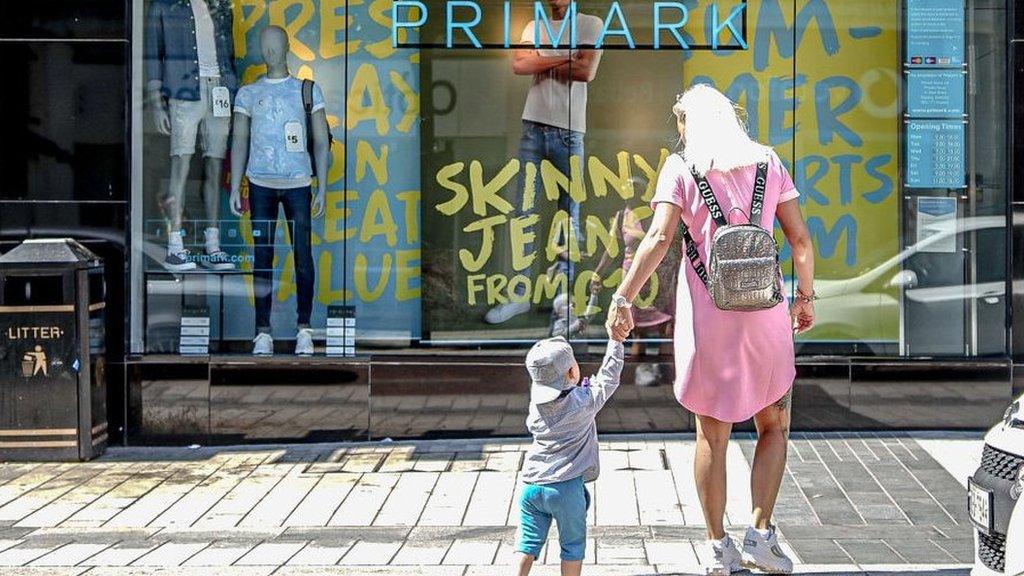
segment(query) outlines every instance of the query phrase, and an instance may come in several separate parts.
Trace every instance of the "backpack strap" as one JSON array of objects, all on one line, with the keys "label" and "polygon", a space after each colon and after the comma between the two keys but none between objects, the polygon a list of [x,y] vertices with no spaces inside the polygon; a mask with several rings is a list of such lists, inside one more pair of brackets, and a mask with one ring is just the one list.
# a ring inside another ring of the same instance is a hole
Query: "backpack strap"
[{"label": "backpack strap", "polygon": [[682,231],[686,249],[686,255],[690,262],[695,272],[704,285],[708,288],[709,278],[706,267],[701,259],[695,243],[691,235],[688,230],[686,223],[682,224]]},{"label": "backpack strap", "polygon": [[308,118],[312,113],[313,101],[312,93],[314,81],[306,79],[304,79],[301,86],[303,107]]},{"label": "backpack strap", "polygon": [[763,211],[767,179],[768,166],[768,162],[761,162],[757,164],[757,171],[754,182],[754,187],[749,223],[754,225],[761,226],[761,215]]},{"label": "backpack strap", "polygon": [[715,196],[714,192],[705,176],[699,174],[694,167],[691,167],[691,173],[698,187],[698,191],[709,210],[711,216],[717,226],[726,226],[728,224],[723,211]]}]

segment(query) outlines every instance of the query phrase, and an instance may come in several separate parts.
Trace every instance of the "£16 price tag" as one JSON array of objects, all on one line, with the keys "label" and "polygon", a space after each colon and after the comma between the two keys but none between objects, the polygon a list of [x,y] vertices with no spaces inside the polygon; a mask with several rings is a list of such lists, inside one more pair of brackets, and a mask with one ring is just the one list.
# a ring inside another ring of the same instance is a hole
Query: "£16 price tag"
[{"label": "\u00a316 price tag", "polygon": [[286,150],[289,152],[301,152],[305,151],[303,132],[301,123],[292,121],[285,124],[285,136]]},{"label": "\u00a316 price tag", "polygon": [[228,88],[220,86],[212,89],[212,101],[213,113],[215,117],[230,117],[231,111],[230,94]]}]

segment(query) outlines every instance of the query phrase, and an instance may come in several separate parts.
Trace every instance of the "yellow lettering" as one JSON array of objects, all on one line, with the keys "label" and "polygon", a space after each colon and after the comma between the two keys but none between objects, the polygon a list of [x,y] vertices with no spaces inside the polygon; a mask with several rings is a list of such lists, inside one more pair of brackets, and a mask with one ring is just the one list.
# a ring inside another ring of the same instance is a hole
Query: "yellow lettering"
[{"label": "yellow lettering", "polygon": [[345,176],[345,158],[346,150],[343,142],[336,139],[334,143],[331,147],[331,158],[330,167],[328,173],[328,184],[334,184],[340,181]]},{"label": "yellow lettering", "polygon": [[603,226],[603,219],[596,215],[591,214],[586,217],[586,252],[588,256],[594,255],[598,249],[598,242],[600,241],[609,257],[614,258],[618,256],[619,250],[617,239],[615,235],[615,218],[614,216],[609,219],[607,228]]},{"label": "yellow lettering", "polygon": [[539,220],[540,216],[536,214],[518,218],[514,218],[510,220],[510,235],[512,251],[512,266],[515,271],[520,271],[529,267],[534,261],[536,257],[536,250],[531,250],[530,254],[525,253],[524,249],[526,245],[531,244],[535,241],[536,235],[531,229]]},{"label": "yellow lettering", "polygon": [[535,204],[536,194],[537,173],[538,169],[535,163],[527,162],[524,168],[525,172],[522,204],[522,210],[525,212],[532,210]]},{"label": "yellow lettering", "polygon": [[[383,28],[391,30],[391,12],[393,0],[373,0],[369,6],[367,11],[371,19]],[[392,40],[390,34],[387,37],[366,47],[367,52],[379,59],[385,59],[391,56],[396,50],[392,45]],[[408,32],[404,29],[399,29],[399,42],[404,42]],[[409,18],[416,18],[418,17],[410,14]]]},{"label": "yellow lettering", "polygon": [[347,28],[354,18],[344,11],[345,5],[345,0],[320,0],[320,42],[319,49],[321,58],[328,59],[342,56],[346,51],[350,54],[356,51],[362,41],[355,39],[349,39],[347,48],[344,34],[338,34]]},{"label": "yellow lettering", "polygon": [[480,286],[480,282],[486,278],[486,275],[482,274],[475,274],[473,275],[467,275],[466,279],[467,283],[467,301],[470,306],[475,306],[477,302],[476,294],[482,290],[484,290],[484,286]]},{"label": "yellow lettering", "polygon": [[546,274],[540,274],[535,282],[535,288],[533,298],[533,304],[539,304],[542,300],[549,302],[553,300],[560,293],[565,291],[567,286],[567,278],[565,274],[556,274],[553,278]]},{"label": "yellow lettering", "polygon": [[264,16],[267,3],[263,0],[239,0],[235,4],[236,8],[233,12],[234,19],[233,32],[233,38],[235,57],[239,59],[246,58],[248,45],[247,40],[248,34]]},{"label": "yellow lettering", "polygon": [[639,154],[634,154],[633,159],[638,168],[643,172],[644,176],[648,183],[647,189],[641,197],[644,202],[650,202],[655,192],[657,183],[657,176],[669,154],[667,149],[662,148],[660,152],[660,156],[657,168],[652,168],[650,164]]},{"label": "yellow lettering", "polygon": [[504,223],[508,218],[503,215],[496,215],[470,223],[464,228],[463,232],[471,232],[482,231],[479,255],[475,259],[471,251],[464,248],[459,250],[459,258],[465,270],[469,272],[478,272],[491,257],[495,239],[495,227]]},{"label": "yellow lettering", "polygon": [[318,272],[317,277],[318,287],[316,291],[318,300],[321,304],[328,305],[344,301],[348,296],[347,291],[343,287],[339,289],[333,289],[332,284],[332,280],[334,267],[332,262],[333,256],[331,250],[324,250],[320,252],[318,260]]},{"label": "yellow lettering", "polygon": [[267,67],[266,64],[256,64],[249,66],[243,71],[241,81],[242,85],[250,84],[256,81],[261,76],[265,75],[267,71]]},{"label": "yellow lettering", "polygon": [[553,218],[548,238],[546,253],[547,260],[553,262],[561,255],[567,256],[570,261],[577,262],[581,260],[580,255],[579,240],[574,230],[569,213],[560,209]]},{"label": "yellow lettering", "polygon": [[609,183],[616,190],[623,199],[630,199],[634,194],[630,181],[631,175],[629,160],[629,154],[625,151],[621,151],[616,156],[619,170],[616,172],[605,166],[597,156],[591,156],[588,161],[589,173],[593,189],[594,196],[599,198],[607,196]]},{"label": "yellow lettering", "polygon": [[390,276],[390,272],[392,264],[392,257],[390,253],[382,253],[382,265],[377,269],[381,272],[376,286],[371,289],[368,285],[368,277],[369,263],[366,255],[362,253],[358,253],[355,258],[354,269],[354,282],[358,296],[364,302],[373,302],[379,299],[383,294],[387,286]]},{"label": "yellow lettering", "polygon": [[399,132],[408,133],[418,119],[420,114],[420,106],[418,94],[397,71],[392,70],[389,74],[392,83],[399,91],[402,95],[406,105],[405,112],[396,127]]},{"label": "yellow lettering", "polygon": [[[270,14],[269,19],[271,24],[280,26],[285,29],[289,37],[290,51],[301,60],[309,62],[315,60],[315,53],[305,44],[299,40],[298,34],[311,20],[314,14],[314,8],[312,0],[276,0],[270,3]],[[299,6],[300,10],[297,16],[290,22],[286,19],[288,11],[294,6]]]},{"label": "yellow lettering", "polygon": [[379,154],[375,154],[372,146],[368,141],[361,140],[357,142],[356,161],[356,182],[361,182],[364,178],[368,167],[371,169],[378,185],[384,185],[389,180],[388,171],[388,155],[389,147],[385,144],[381,144]]},{"label": "yellow lettering", "polygon": [[396,282],[395,295],[397,301],[405,301],[421,297],[421,286],[411,286],[411,280],[419,280],[421,271],[420,263],[421,251],[418,249],[400,250],[396,252]]},{"label": "yellow lettering", "polygon": [[586,194],[579,155],[572,155],[570,159],[570,176],[563,173],[548,160],[542,160],[540,170],[545,194],[548,200],[553,202],[557,201],[562,190],[567,190],[574,201],[580,203],[586,201]]},{"label": "yellow lettering", "polygon": [[451,179],[459,175],[465,169],[465,164],[461,162],[442,167],[437,173],[436,178],[437,183],[442,187],[453,192],[453,196],[450,200],[436,205],[435,209],[443,214],[447,216],[452,216],[464,207],[469,199],[469,191],[465,186]]},{"label": "yellow lettering", "polygon": [[371,193],[367,203],[362,221],[359,239],[365,243],[380,235],[384,236],[388,245],[392,247],[397,244],[397,225],[393,217],[388,199],[383,190],[378,188]]},{"label": "yellow lettering", "polygon": [[530,287],[531,283],[529,278],[524,275],[520,274],[514,276],[508,283],[507,291],[509,300],[515,303],[529,302],[530,298]]},{"label": "yellow lettering", "polygon": [[364,121],[373,120],[378,135],[386,135],[389,131],[388,119],[390,111],[385,102],[376,68],[367,62],[358,67],[352,81],[348,96],[348,112],[346,125],[348,129],[353,129],[360,123]]},{"label": "yellow lettering", "polygon": [[508,282],[504,275],[499,274],[487,277],[486,282],[486,296],[488,304],[492,305],[507,302],[506,298],[502,293],[503,289],[507,286]]},{"label": "yellow lettering", "polygon": [[419,212],[421,192],[417,190],[399,192],[396,196],[399,201],[403,202],[404,208],[404,218],[406,233],[406,243],[412,243],[417,242],[420,238]]},{"label": "yellow lettering", "polygon": [[501,213],[506,214],[512,210],[511,204],[499,195],[500,190],[508,184],[518,171],[520,162],[516,159],[512,159],[505,166],[493,179],[485,184],[483,180],[483,168],[481,162],[474,160],[470,165],[470,186],[472,191],[473,211],[480,216],[486,216],[488,205],[492,206]]}]

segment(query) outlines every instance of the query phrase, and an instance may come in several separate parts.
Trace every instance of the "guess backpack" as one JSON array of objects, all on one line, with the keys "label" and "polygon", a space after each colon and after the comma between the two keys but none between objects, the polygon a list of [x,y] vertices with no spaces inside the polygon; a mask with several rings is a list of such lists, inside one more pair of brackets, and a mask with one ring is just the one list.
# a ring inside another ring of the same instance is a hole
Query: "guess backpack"
[{"label": "guess backpack", "polygon": [[748,222],[743,224],[729,224],[707,179],[691,168],[691,172],[697,184],[699,192],[716,225],[711,242],[708,267],[702,262],[694,240],[684,225],[683,230],[687,256],[696,273],[706,287],[717,308],[730,311],[751,311],[771,308],[783,301],[778,247],[771,232],[760,225],[764,202],[768,165],[766,161],[757,164],[752,203]]}]

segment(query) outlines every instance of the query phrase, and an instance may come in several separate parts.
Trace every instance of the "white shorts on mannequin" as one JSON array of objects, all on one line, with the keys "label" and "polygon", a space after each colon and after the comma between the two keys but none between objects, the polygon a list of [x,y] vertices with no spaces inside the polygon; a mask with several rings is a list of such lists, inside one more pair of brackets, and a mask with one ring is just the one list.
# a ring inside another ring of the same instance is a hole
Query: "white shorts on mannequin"
[{"label": "white shorts on mannequin", "polygon": [[222,159],[226,157],[230,128],[230,116],[220,117],[214,116],[212,90],[220,85],[218,78],[201,77],[200,82],[200,100],[194,101],[170,99],[169,108],[171,123],[171,139],[170,156],[191,155],[195,153],[197,136],[200,136],[204,157]]}]

